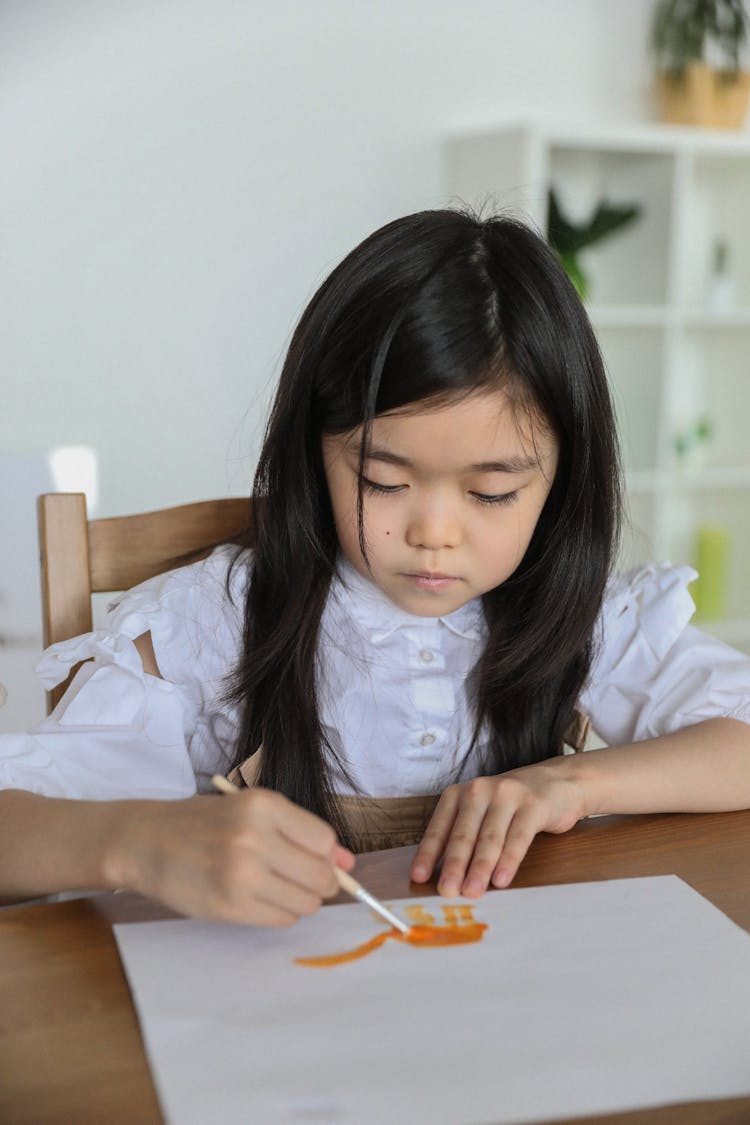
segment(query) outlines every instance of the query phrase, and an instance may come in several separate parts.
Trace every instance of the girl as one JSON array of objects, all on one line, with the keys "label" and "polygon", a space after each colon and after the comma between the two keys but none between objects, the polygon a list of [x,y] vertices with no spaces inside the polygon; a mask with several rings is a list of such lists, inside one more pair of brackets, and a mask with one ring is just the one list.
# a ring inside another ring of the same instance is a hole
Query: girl
[{"label": "girl", "polygon": [[[146,583],[115,602],[104,629],[49,649],[39,669],[47,687],[62,680],[73,664],[87,659],[53,716],[29,734],[0,739],[0,892],[13,897],[77,888],[132,887],[189,914],[281,925],[316,909],[336,888],[331,865],[353,866],[353,850],[420,841],[410,874],[427,881],[441,860],[440,893],[479,896],[490,886],[508,886],[537,831],[563,832],[590,813],[725,810],[750,806],[750,660],[691,628],[690,569],[650,566],[625,578],[610,578],[619,514],[618,467],[612,411],[601,359],[585,312],[553,255],[534,233],[510,220],[433,210],[392,222],[357,247],[324,282],[300,320],[284,366],[255,480],[252,550],[223,545],[206,558]],[[563,754],[584,716],[611,746],[584,754]],[[247,787],[231,801],[206,794],[217,769]]]}]

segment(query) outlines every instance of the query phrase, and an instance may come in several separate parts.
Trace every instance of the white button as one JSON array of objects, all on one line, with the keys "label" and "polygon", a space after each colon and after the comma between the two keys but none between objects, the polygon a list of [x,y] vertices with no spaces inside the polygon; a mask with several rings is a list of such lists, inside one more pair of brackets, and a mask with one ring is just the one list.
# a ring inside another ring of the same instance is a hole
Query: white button
[{"label": "white button", "polygon": [[434,653],[428,649],[422,649],[419,654],[421,661],[425,663],[431,663],[434,657]]},{"label": "white button", "polygon": [[424,747],[432,745],[435,741],[435,735],[431,733],[427,732],[421,736],[420,740],[420,744]]}]

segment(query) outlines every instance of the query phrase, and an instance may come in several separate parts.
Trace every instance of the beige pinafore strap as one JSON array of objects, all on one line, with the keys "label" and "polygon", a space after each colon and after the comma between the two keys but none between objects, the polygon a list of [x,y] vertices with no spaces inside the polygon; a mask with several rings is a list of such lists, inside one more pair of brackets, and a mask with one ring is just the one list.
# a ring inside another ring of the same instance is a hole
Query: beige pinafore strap
[{"label": "beige pinafore strap", "polygon": [[245,787],[250,788],[256,785],[260,770],[262,749],[260,749],[246,759],[239,765],[233,768],[227,776],[227,780],[240,788]]},{"label": "beige pinafore strap", "polygon": [[[340,795],[336,799],[356,852],[377,851],[419,843],[440,795],[387,798],[374,798]],[[251,787],[256,784],[260,769],[260,750],[230,772],[227,779],[235,785]]]},{"label": "beige pinafore strap", "polygon": [[579,752],[584,750],[585,744],[591,729],[590,721],[587,715],[577,710],[574,713],[573,718],[565,733],[564,738],[565,745],[569,747],[575,752]]}]

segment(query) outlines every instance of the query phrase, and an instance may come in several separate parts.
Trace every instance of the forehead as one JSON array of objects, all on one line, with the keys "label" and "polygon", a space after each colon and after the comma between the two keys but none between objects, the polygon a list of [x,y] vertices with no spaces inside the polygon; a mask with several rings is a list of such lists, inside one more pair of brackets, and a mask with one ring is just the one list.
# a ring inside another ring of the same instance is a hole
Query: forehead
[{"label": "forehead", "polygon": [[[531,460],[542,463],[557,450],[557,442],[549,428],[539,416],[501,391],[483,391],[431,406],[421,405],[379,415],[371,422],[370,445],[373,451],[383,449],[394,454],[425,463],[455,464],[461,466],[488,461]],[[362,431],[356,431],[357,442]]]}]

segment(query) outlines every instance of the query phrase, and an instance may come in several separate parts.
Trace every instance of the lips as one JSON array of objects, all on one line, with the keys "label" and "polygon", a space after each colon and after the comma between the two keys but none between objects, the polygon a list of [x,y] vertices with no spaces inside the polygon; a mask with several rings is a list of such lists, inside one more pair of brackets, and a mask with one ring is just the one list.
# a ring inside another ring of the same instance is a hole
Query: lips
[{"label": "lips", "polygon": [[417,589],[436,591],[444,590],[448,588],[458,581],[457,577],[436,572],[411,572],[404,575]]}]

